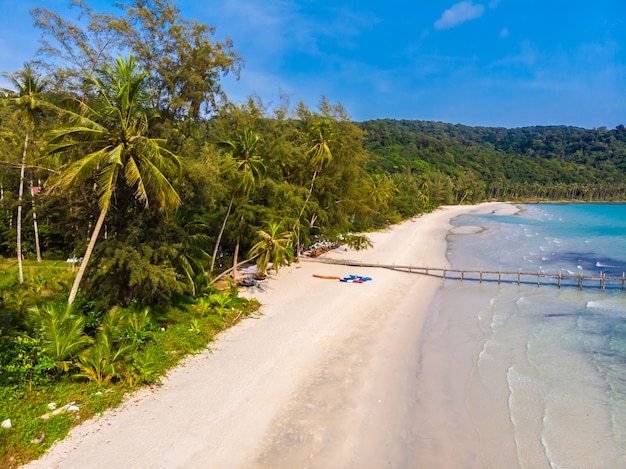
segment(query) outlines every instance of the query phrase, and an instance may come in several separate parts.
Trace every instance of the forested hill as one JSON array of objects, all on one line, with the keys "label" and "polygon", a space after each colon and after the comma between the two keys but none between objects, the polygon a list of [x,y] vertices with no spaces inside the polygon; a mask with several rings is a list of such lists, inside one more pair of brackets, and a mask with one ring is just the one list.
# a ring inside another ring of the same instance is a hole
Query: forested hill
[{"label": "forested hill", "polygon": [[374,171],[424,173],[439,171],[448,176],[458,185],[462,178],[476,185],[467,194],[478,196],[482,189],[487,197],[546,197],[550,198],[623,200],[626,187],[626,130],[622,124],[611,130],[601,128],[592,130],[568,126],[537,126],[517,128],[475,127],[428,121],[381,119],[358,123],[367,133],[365,147],[375,155],[370,168]]}]

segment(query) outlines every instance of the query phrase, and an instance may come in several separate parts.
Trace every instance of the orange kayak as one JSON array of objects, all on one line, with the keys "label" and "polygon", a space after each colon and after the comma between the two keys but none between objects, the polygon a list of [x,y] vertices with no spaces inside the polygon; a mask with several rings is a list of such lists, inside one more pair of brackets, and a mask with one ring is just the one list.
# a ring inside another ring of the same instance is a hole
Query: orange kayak
[{"label": "orange kayak", "polygon": [[315,274],[311,274],[316,278],[326,279],[339,280],[340,280],[340,277],[336,276],[326,275]]}]

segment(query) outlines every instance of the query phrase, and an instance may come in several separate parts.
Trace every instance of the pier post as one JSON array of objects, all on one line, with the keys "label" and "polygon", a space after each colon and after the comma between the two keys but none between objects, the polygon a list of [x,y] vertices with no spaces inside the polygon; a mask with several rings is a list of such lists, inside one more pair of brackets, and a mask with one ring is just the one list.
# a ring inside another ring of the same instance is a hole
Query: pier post
[{"label": "pier post", "polygon": [[537,285],[539,288],[541,284],[540,283],[540,278],[541,272],[539,269],[537,276]]},{"label": "pier post", "polygon": [[[626,292],[626,271],[623,271],[621,276],[608,276],[605,272],[601,272],[597,275],[591,274],[585,277],[583,268],[579,268],[577,274],[567,271],[564,275],[561,268],[554,272],[543,272],[540,267],[536,273],[529,271],[524,271],[520,267],[517,272],[517,283],[520,287],[522,275],[531,277],[536,274],[538,287],[542,287],[542,277],[546,277],[548,280],[556,278],[558,288],[562,289],[564,278],[566,287],[571,286],[570,279],[577,279],[577,286],[579,290],[583,290],[585,279],[591,280],[592,287],[595,279],[599,282],[598,287],[604,292],[607,287],[607,282],[621,282],[621,290]],[[318,259],[317,262],[358,267],[376,267],[405,272],[436,276],[448,280],[448,267],[422,267],[410,265],[382,264],[378,261],[377,263],[367,263],[363,261],[340,259]],[[502,283],[504,273],[504,282],[509,281],[507,276],[515,276],[515,271],[503,270],[500,266],[498,270],[466,270],[451,268],[451,279],[464,281],[467,273],[470,280],[475,281],[474,274],[479,273],[478,280],[482,285],[484,278],[484,274],[488,274],[487,282],[494,282],[496,274],[498,285]],[[551,282],[547,280],[546,286],[554,286]],[[458,272],[460,278],[455,276]]]}]

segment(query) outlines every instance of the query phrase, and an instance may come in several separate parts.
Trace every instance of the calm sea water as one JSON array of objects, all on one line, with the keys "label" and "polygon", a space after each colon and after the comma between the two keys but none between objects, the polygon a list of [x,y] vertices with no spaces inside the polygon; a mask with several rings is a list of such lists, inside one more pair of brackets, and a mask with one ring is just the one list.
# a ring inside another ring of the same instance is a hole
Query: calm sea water
[{"label": "calm sea water", "polygon": [[[505,467],[542,468],[626,468],[626,296],[619,281],[601,291],[597,282],[589,282],[581,291],[574,284],[558,289],[556,283],[538,288],[536,282],[519,285],[513,280],[502,284],[447,280],[443,287],[439,315],[448,314],[452,325],[458,320],[469,337],[467,351],[473,355],[473,367],[466,381],[465,399],[472,424],[480,439],[486,467],[498,467],[500,458],[508,459]],[[449,237],[448,256],[453,268],[574,273],[619,276],[626,270],[626,205],[521,205],[519,214],[475,213],[460,216],[453,221],[455,228]],[[506,416],[499,425],[495,413]]]}]

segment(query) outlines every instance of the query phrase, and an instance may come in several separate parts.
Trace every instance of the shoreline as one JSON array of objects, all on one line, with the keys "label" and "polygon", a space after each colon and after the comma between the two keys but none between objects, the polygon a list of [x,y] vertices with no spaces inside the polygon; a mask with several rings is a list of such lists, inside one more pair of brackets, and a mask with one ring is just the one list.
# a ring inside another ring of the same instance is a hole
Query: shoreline
[{"label": "shoreline", "polygon": [[[208,351],[195,355],[170,372],[159,389],[142,389],[121,405],[73,429],[65,440],[56,443],[43,457],[22,467],[30,468],[129,467],[247,467],[405,467],[418,459],[420,418],[416,400],[420,386],[420,340],[442,280],[375,268],[358,268],[302,261],[270,276],[263,289],[249,288],[243,295],[256,297],[262,304],[260,318],[250,318],[219,335]],[[362,252],[337,248],[323,256],[369,262],[447,266],[446,239],[454,216],[478,210],[511,210],[515,206],[503,203],[486,203],[475,206],[447,206],[381,231],[368,234],[375,247]],[[313,273],[334,276],[357,274],[374,278],[370,283],[352,284],[313,277]]]}]

